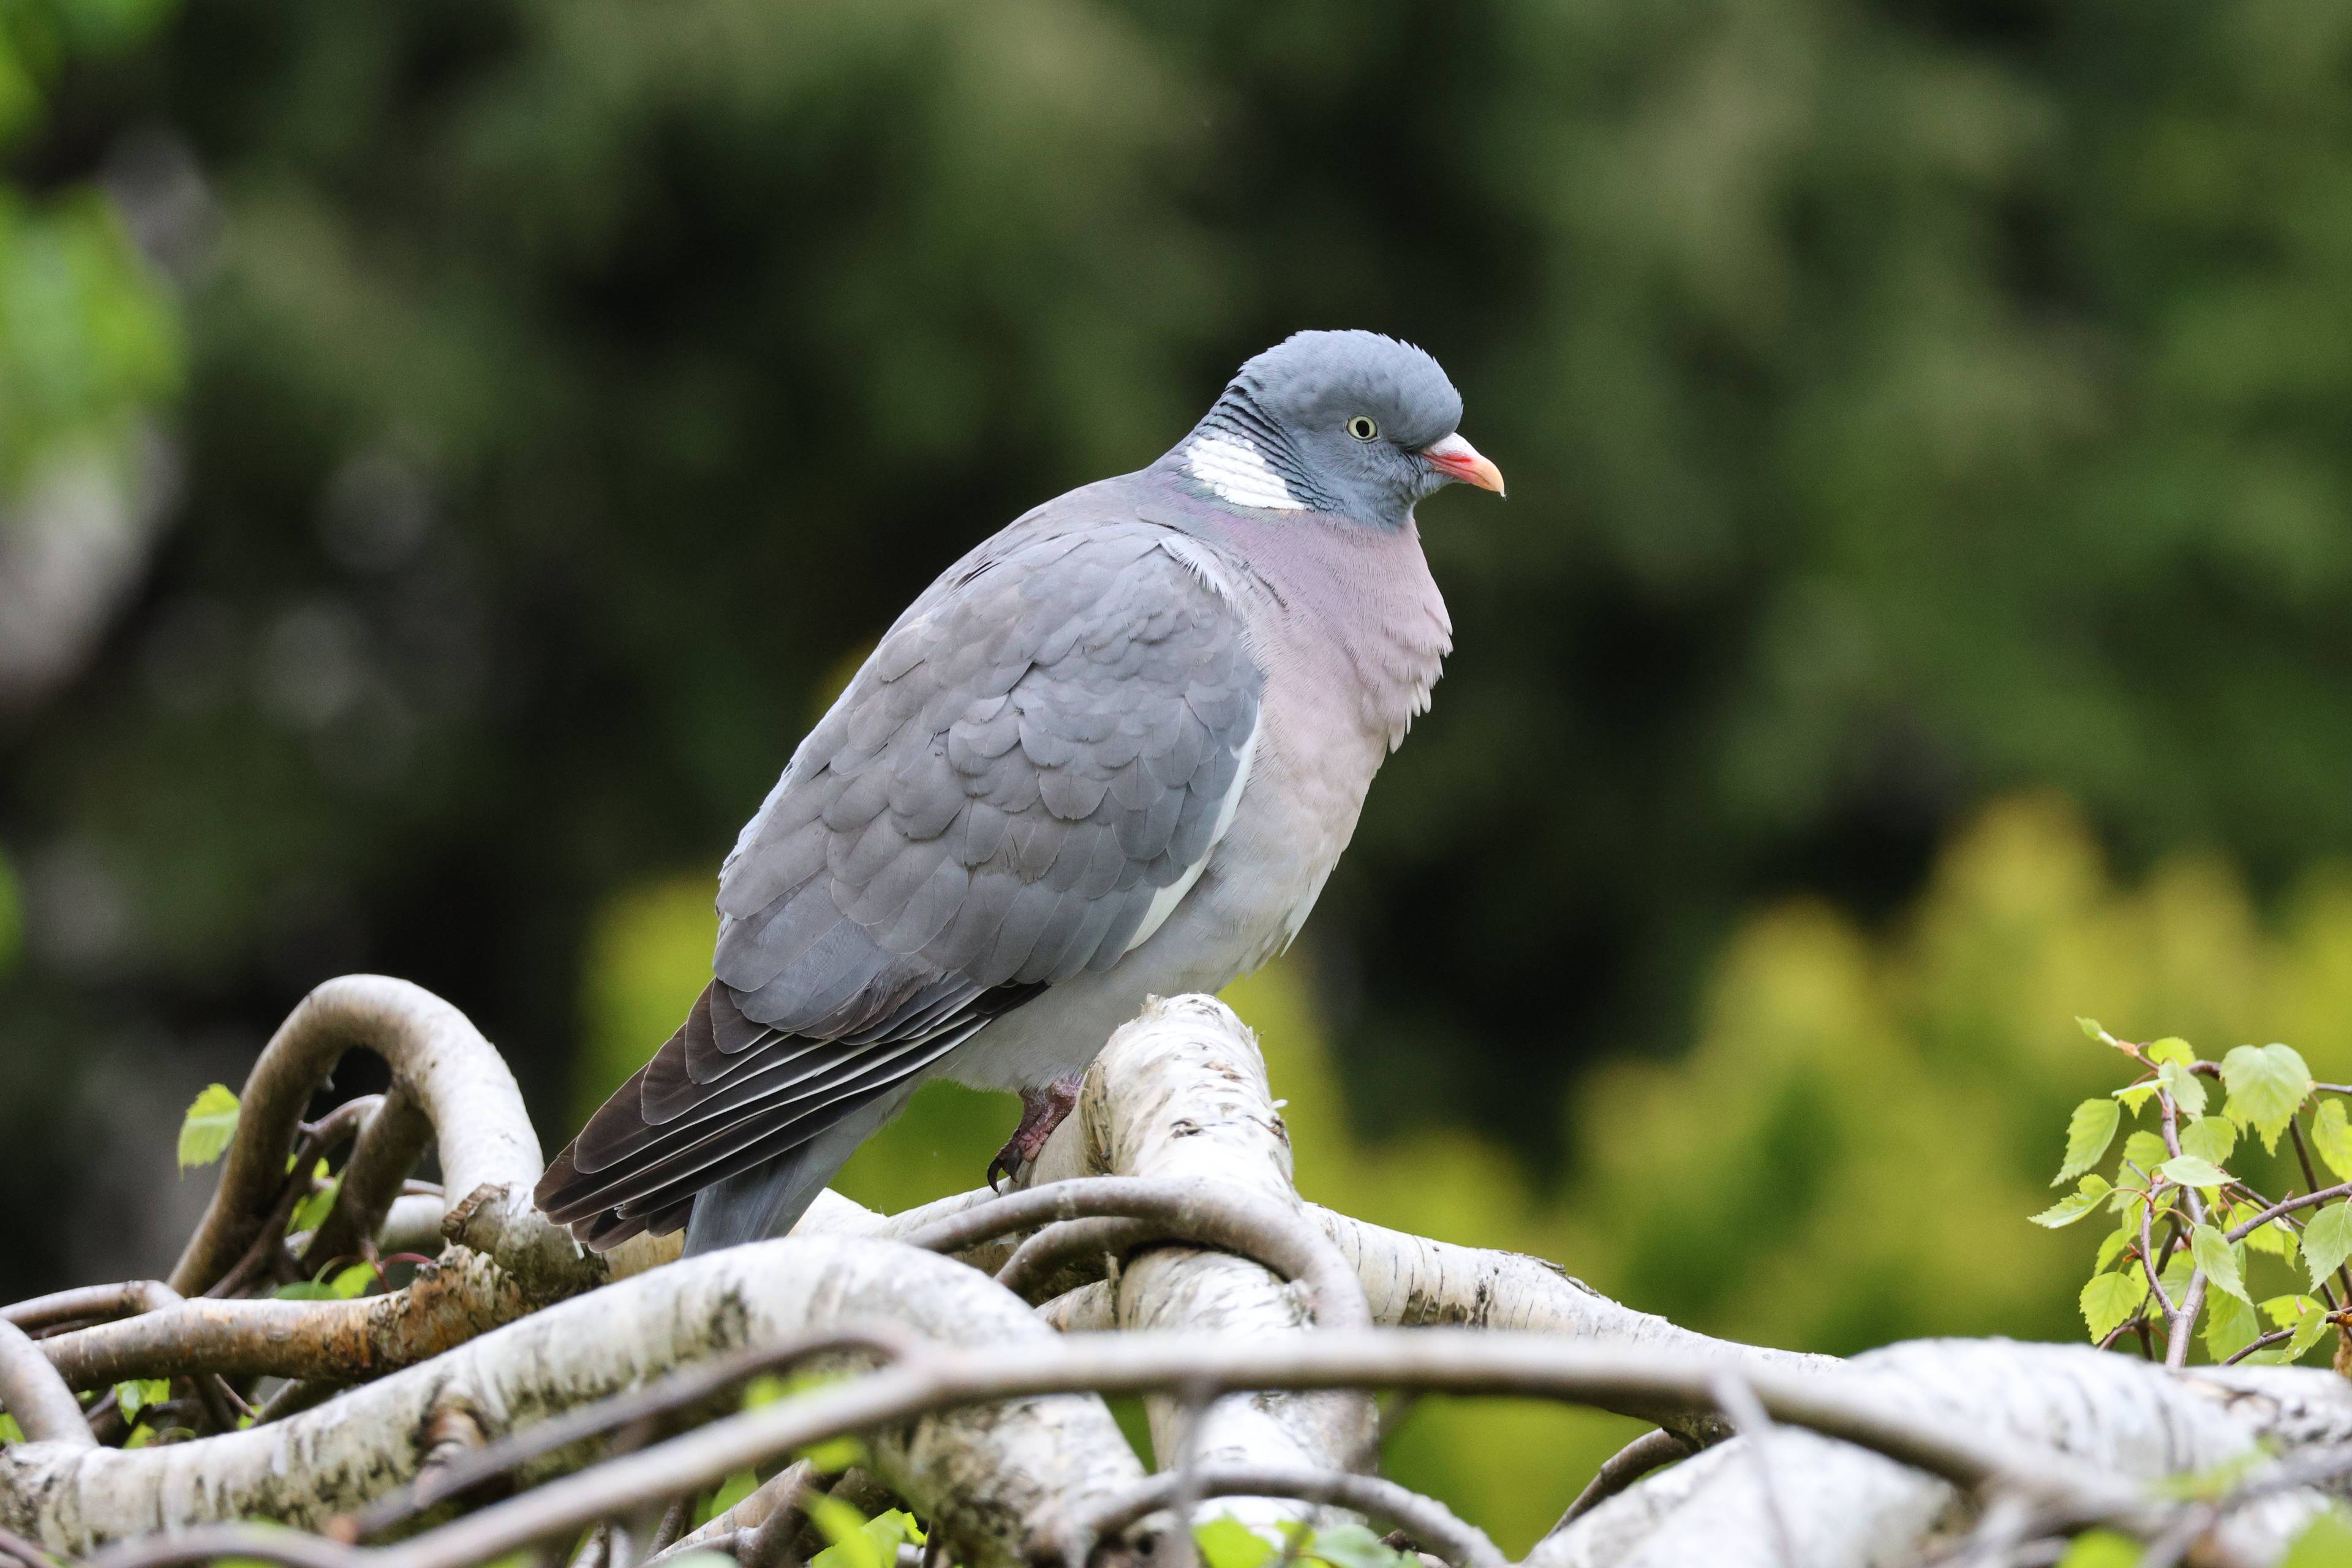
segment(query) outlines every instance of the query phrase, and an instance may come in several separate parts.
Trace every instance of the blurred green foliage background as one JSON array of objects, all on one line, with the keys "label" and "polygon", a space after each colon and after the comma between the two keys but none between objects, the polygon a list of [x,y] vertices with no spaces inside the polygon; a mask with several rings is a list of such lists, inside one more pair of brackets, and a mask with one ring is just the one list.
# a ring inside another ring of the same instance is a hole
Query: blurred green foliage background
[{"label": "blurred green foliage background", "polygon": [[[513,1058],[551,1142],[667,1030],[708,954],[709,875],[840,671],[940,565],[1031,502],[1164,450],[1245,356],[1301,325],[1369,325],[1422,342],[1448,365],[1513,498],[1441,497],[1422,520],[1460,650],[1291,961],[1237,995],[1264,1030],[1312,1194],[1393,1224],[1536,1249],[1637,1303],[1718,1331],[1834,1350],[1939,1331],[2065,1334],[2090,1238],[2030,1230],[2068,1103],[2115,1080],[2072,1025],[2297,1044],[2323,1078],[2352,1077],[2352,897],[2336,879],[2352,837],[2352,10],[2311,0],[1469,0],[1463,4],[478,0],[305,8],[277,0],[0,0],[0,863],[24,935],[0,991],[0,1185],[54,1200],[0,1211],[0,1287],[12,1294],[164,1264],[203,1194],[169,1175],[170,1125],[197,1085],[239,1078],[266,1031],[319,978],[358,967],[408,974],[463,1005]],[[1605,1433],[1525,1412],[1471,1445],[1461,1411],[1433,1405],[1401,1436],[1398,1462],[1524,1541]],[[850,1179],[890,1202],[968,1184],[1012,1110],[933,1096]]]}]

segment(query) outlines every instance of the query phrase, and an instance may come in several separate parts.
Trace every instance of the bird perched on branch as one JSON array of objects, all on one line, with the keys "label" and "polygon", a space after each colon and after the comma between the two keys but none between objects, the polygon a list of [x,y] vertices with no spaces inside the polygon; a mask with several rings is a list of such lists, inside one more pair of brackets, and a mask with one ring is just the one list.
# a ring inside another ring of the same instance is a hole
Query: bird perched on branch
[{"label": "bird perched on branch", "polygon": [[1191,433],[1146,469],[1086,486],[1033,510],[952,565],[900,616],[796,752],[722,867],[714,976],[678,1030],[551,1164],[535,1194],[543,1210],[593,1248],[685,1226],[691,1253],[783,1233],[859,1144],[932,1076],[1021,1093],[1025,1114],[988,1175],[1030,1161],[1073,1103],[1083,1068],[1148,995],[1217,990],[1287,946],[1350,837],[1375,770],[1429,702],[1451,629],[1415,531],[1414,504],[1456,480],[1502,492],[1502,475],[1456,432],[1462,400],[1434,359],[1369,331],[1307,331],[1248,361]]}]

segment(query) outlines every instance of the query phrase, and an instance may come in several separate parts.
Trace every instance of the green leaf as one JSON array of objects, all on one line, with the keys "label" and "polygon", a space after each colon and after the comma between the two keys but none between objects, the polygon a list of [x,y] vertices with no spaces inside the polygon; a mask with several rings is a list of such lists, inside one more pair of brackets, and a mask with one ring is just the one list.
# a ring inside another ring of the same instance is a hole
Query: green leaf
[{"label": "green leaf", "polygon": [[2230,1051],[2220,1065],[2229,1098],[2228,1110],[2232,1120],[2252,1126],[2262,1136],[2266,1148],[2275,1150],[2277,1138],[2314,1088],[2314,1079],[2304,1059],[2291,1047],[2275,1043],[2263,1047],[2241,1046]]},{"label": "green leaf", "polygon": [[135,1417],[142,1409],[162,1403],[169,1397],[169,1381],[165,1379],[129,1380],[113,1385],[118,1404],[126,1420]]},{"label": "green leaf", "polygon": [[237,1097],[223,1084],[213,1083],[201,1091],[187,1109],[178,1138],[177,1159],[181,1171],[211,1163],[223,1154],[234,1138],[240,1109]]},{"label": "green leaf", "polygon": [[1381,1537],[1366,1526],[1353,1523],[1334,1526],[1316,1532],[1301,1555],[1325,1563],[1335,1568],[1398,1568],[1403,1555],[1385,1543]]},{"label": "green leaf", "polygon": [[[809,1514],[834,1542],[811,1560],[811,1568],[895,1568],[898,1547],[910,1542],[919,1543],[925,1538],[914,1518],[904,1510],[892,1509],[870,1520],[862,1520],[856,1508],[822,1493],[812,1499],[835,1505],[827,1511],[813,1506]],[[860,1521],[853,1529],[850,1521]]]},{"label": "green leaf", "polygon": [[2180,1185],[2200,1188],[2218,1187],[2232,1179],[2228,1173],[2208,1160],[2196,1155],[2184,1153],[2168,1159],[2157,1167],[2158,1173]]},{"label": "green leaf", "polygon": [[[318,1187],[299,1203],[289,1217],[288,1227],[289,1235],[315,1231],[331,1210],[339,1187],[339,1179]],[[313,1182],[324,1180],[328,1174],[328,1163],[322,1159],[317,1163]]]},{"label": "green leaf", "polygon": [[2347,1118],[2344,1103],[2340,1099],[2331,1096],[2321,1101],[2315,1115],[2312,1129],[2312,1146],[2339,1181],[2352,1181],[2352,1118]]},{"label": "green leaf", "polygon": [[2203,1082],[2179,1061],[2167,1060],[2161,1063],[2158,1071],[2158,1082],[2171,1096],[2177,1107],[2191,1119],[2203,1116],[2209,1099]]},{"label": "green leaf", "polygon": [[2106,1033],[2096,1020],[2087,1017],[2078,1016],[2075,1021],[2085,1036],[2095,1041],[2102,1041],[2107,1038]]},{"label": "green leaf", "polygon": [[2095,1275],[2081,1292],[2079,1304],[2094,1342],[2099,1342],[2136,1315],[2149,1294],[2145,1271],[2137,1268]]},{"label": "green leaf", "polygon": [[2172,1063],[2183,1068],[2192,1067],[2197,1059],[2193,1047],[2186,1040],[2177,1037],[2166,1037],[2147,1045],[2143,1054],[2152,1063]]},{"label": "green leaf", "polygon": [[803,1505],[804,1511],[832,1544],[819,1552],[811,1565],[823,1564],[824,1568],[895,1568],[895,1563],[885,1559],[865,1530],[869,1521],[859,1510],[846,1501],[824,1493],[811,1493]]},{"label": "green leaf", "polygon": [[1261,1568],[1276,1554],[1274,1545],[1230,1515],[1223,1515],[1194,1526],[1193,1535],[1205,1568]]},{"label": "green leaf", "polygon": [[2061,1185],[2084,1173],[2103,1157],[2117,1129],[2121,1111],[2113,1099],[2104,1098],[2084,1100],[2076,1106],[2070,1118],[2063,1165],[2051,1185]]},{"label": "green leaf", "polygon": [[294,1282],[278,1287],[273,1293],[275,1299],[295,1300],[331,1300],[354,1299],[364,1294],[377,1275],[375,1267],[363,1261],[347,1266],[329,1279],[324,1269],[317,1279]]},{"label": "green leaf", "polygon": [[2294,1333],[2280,1359],[2284,1363],[2298,1359],[2315,1345],[2328,1326],[2325,1307],[2309,1295],[2293,1294],[2272,1298],[2262,1303],[2262,1310],[2277,1328],[2294,1328]]},{"label": "green leaf", "polygon": [[2240,1352],[2260,1336],[2261,1327],[2251,1304],[2236,1297],[2223,1294],[2209,1295],[2202,1334],[2209,1354],[2217,1363]]},{"label": "green leaf", "polygon": [[13,1415],[4,1411],[0,1411],[0,1444],[12,1444],[22,1443],[26,1440],[24,1433]]},{"label": "green leaf", "polygon": [[2111,1091],[2111,1096],[2137,1116],[2157,1091],[2158,1084],[2153,1080],[2147,1080]]},{"label": "green leaf", "polygon": [[2095,1209],[2113,1189],[2103,1177],[2094,1173],[2084,1177],[2076,1191],[2048,1209],[2032,1217],[2032,1223],[2049,1228],[2057,1228],[2073,1224]]},{"label": "green leaf", "polygon": [[2169,1157],[2169,1151],[2159,1135],[2145,1131],[2132,1132],[2126,1139],[2123,1153],[2126,1160],[2144,1170],[2152,1170]]},{"label": "green leaf", "polygon": [[2137,1568],[2145,1552],[2142,1543],[2129,1537],[2105,1530],[2092,1530],[2076,1536],[2059,1563],[2056,1568]]},{"label": "green leaf", "polygon": [[143,1448],[152,1443],[155,1434],[152,1429],[143,1424],[139,1424],[132,1426],[122,1446],[125,1450]]},{"label": "green leaf", "polygon": [[2347,1521],[2340,1507],[2332,1507],[2314,1519],[2279,1563],[2279,1568],[2352,1568],[2352,1523]]},{"label": "green leaf", "polygon": [[2204,1270],[2211,1286],[2228,1294],[2251,1308],[2252,1300],[2244,1285],[2237,1254],[2220,1230],[2209,1223],[2193,1226],[2190,1240],[2192,1260]]},{"label": "green leaf", "polygon": [[2305,1260],[2314,1291],[2317,1291],[2327,1278],[2352,1255],[2352,1205],[2340,1202],[2322,1206],[2317,1215],[2307,1223],[2301,1237]]},{"label": "green leaf", "polygon": [[2224,1164],[2235,1148],[2238,1136],[2234,1124],[2223,1117],[2201,1117],[2180,1129],[2179,1141],[2184,1153],[2200,1156],[2217,1165]]}]

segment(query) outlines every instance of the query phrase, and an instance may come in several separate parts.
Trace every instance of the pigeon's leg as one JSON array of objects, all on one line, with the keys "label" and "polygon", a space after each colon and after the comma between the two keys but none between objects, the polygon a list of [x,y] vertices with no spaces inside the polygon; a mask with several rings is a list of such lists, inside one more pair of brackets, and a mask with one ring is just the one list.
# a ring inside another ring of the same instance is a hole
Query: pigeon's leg
[{"label": "pigeon's leg", "polygon": [[1020,1092],[1024,1110],[1022,1121],[989,1164],[985,1178],[992,1190],[996,1189],[1000,1176],[1008,1180],[1037,1158],[1048,1139],[1076,1106],[1083,1079],[1082,1073],[1071,1073],[1040,1089],[1024,1089]]}]

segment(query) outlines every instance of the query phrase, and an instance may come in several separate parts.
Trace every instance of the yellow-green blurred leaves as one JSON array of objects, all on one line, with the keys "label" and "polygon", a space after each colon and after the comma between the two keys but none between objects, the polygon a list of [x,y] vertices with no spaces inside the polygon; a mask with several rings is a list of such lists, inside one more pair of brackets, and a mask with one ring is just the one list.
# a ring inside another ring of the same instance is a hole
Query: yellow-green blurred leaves
[{"label": "yellow-green blurred leaves", "polygon": [[127,443],[141,415],[177,390],[183,353],[176,313],[108,205],[94,194],[76,192],[32,204],[0,184],[0,497],[18,496],[53,464],[96,458],[114,466],[129,462]]},{"label": "yellow-green blurred leaves", "polygon": [[2281,1562],[2280,1568],[2352,1568],[2352,1526],[2338,1505],[2314,1519]]},{"label": "yellow-green blurred leaves", "polygon": [[627,890],[600,908],[592,925],[583,963],[584,1044],[574,1066],[575,1116],[582,1121],[629,1078],[681,1024],[697,996],[711,977],[711,957],[717,931],[716,885],[709,876],[683,876]]}]

